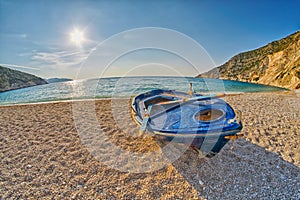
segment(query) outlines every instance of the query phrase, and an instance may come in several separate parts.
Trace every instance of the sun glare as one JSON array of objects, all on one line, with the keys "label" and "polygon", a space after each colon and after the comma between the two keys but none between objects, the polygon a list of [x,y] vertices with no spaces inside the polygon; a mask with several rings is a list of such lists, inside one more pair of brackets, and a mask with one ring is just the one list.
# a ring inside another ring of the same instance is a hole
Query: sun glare
[{"label": "sun glare", "polygon": [[73,32],[70,33],[70,41],[75,44],[78,45],[80,45],[85,41],[84,32],[77,29],[74,29]]}]

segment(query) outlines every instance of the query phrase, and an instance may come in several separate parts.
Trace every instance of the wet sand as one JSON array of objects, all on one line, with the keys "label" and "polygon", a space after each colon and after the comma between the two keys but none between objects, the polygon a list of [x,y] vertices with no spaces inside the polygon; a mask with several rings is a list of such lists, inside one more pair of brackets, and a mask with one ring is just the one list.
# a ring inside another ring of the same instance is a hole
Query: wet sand
[{"label": "wet sand", "polygon": [[229,142],[214,158],[202,158],[190,149],[181,153],[177,160],[176,153],[164,152],[165,148],[149,136],[138,136],[138,126],[131,120],[129,110],[129,100],[102,100],[92,101],[64,102],[40,104],[6,106],[0,107],[0,199],[151,199],[300,199],[300,115],[299,102],[300,96],[292,92],[282,92],[280,93],[258,93],[229,96],[225,98],[234,108],[242,111],[244,127],[242,131],[246,137]]}]

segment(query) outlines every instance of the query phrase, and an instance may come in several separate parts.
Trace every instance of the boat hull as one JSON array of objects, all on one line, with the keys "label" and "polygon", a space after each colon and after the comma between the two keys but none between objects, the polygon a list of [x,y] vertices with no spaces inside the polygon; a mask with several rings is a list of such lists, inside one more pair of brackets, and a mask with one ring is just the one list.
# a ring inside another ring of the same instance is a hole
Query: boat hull
[{"label": "boat hull", "polygon": [[[199,94],[191,94],[169,90],[155,90],[138,95],[132,101],[132,116],[137,124],[142,125],[146,115],[148,118],[146,126],[147,131],[155,135],[155,137],[161,140],[187,144],[198,149],[207,154],[214,154],[219,152],[230,139],[236,137],[242,128],[242,124],[240,120],[240,116],[236,114],[230,105],[223,100],[218,98],[203,98],[206,97]],[[147,114],[147,110],[151,107],[151,112]],[[192,99],[199,99],[201,100],[189,101]]]}]

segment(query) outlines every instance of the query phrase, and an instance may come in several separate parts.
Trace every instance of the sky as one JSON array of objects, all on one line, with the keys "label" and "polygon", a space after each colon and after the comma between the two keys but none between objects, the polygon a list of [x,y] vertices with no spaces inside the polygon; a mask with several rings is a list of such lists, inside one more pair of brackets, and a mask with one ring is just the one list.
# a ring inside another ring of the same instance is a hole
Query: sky
[{"label": "sky", "polygon": [[223,1],[212,0],[188,1],[170,0],[133,1],[71,0],[66,1],[56,0],[0,0],[0,65],[37,75],[44,78],[57,77],[63,77],[76,79],[91,78],[106,76],[145,75],[177,75],[194,76],[224,63],[238,53],[258,48],[300,30],[300,2],[291,0],[249,1],[231,0]]}]

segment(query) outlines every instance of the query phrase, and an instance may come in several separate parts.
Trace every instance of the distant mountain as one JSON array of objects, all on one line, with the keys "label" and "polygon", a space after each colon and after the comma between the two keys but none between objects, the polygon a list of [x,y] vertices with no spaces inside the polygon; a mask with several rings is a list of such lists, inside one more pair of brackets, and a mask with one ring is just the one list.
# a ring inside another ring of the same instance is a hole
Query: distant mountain
[{"label": "distant mountain", "polygon": [[257,83],[282,87],[293,89],[300,89],[300,31],[297,32],[277,41],[272,42],[267,45],[257,49],[236,55],[224,64],[209,71],[199,75],[197,77],[217,78]]},{"label": "distant mountain", "polygon": [[50,78],[45,80],[49,83],[62,82],[73,81],[73,79],[65,78]]},{"label": "distant mountain", "polygon": [[10,69],[5,67],[0,66],[0,92],[17,89],[27,87],[38,85],[47,84],[47,82],[43,79],[33,75],[15,70]]}]

